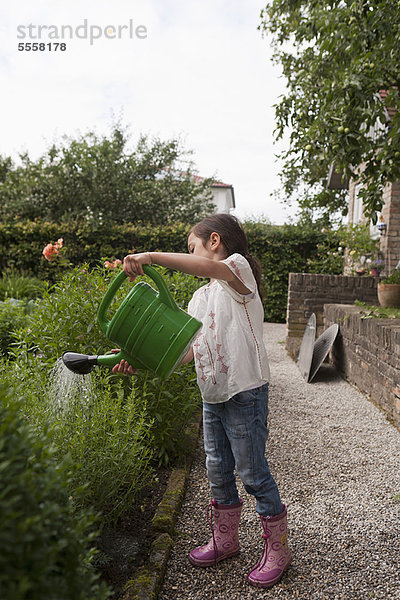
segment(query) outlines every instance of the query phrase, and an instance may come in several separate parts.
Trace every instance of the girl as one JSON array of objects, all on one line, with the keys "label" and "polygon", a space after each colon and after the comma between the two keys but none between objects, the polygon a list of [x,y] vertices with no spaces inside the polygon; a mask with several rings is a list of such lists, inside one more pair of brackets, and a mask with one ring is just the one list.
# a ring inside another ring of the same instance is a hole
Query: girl
[{"label": "girl", "polygon": [[[268,433],[267,427],[269,364],[263,341],[263,308],[260,296],[260,268],[258,262],[249,254],[246,236],[239,220],[228,214],[217,214],[206,218],[191,229],[188,238],[188,254],[149,252],[125,256],[123,269],[132,282],[138,275],[143,275],[143,264],[156,264],[197,276],[210,278],[210,283],[196,291],[188,306],[188,312],[204,324],[184,362],[188,362],[194,358],[198,384],[203,398],[203,419],[207,474],[212,494],[211,508],[213,519],[212,536],[208,544],[191,550],[189,557],[190,563],[202,567],[208,567],[239,553],[238,528],[243,501],[239,498],[234,473],[235,468],[247,492],[254,495],[263,530],[264,546],[262,556],[248,575],[248,581],[255,586],[270,587],[278,581],[291,562],[291,554],[287,544],[287,508],[282,504],[276,483],[270,472],[265,455],[265,445]],[[112,371],[131,374],[135,371],[124,360]]]}]

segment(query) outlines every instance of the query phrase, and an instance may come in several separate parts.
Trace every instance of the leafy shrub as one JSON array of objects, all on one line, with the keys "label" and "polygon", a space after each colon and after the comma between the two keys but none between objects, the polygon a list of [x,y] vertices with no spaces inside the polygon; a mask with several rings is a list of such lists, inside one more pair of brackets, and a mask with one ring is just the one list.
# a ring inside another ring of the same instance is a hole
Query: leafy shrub
[{"label": "leafy shrub", "polygon": [[57,223],[62,219],[78,218],[90,224],[136,222],[142,221],[155,224],[179,220],[191,222],[213,209],[211,188],[212,179],[193,178],[193,164],[179,140],[164,141],[141,135],[133,151],[128,146],[128,137],[120,124],[114,124],[109,137],[99,136],[94,132],[89,132],[74,139],[65,137],[61,143],[53,144],[39,159],[33,160],[25,153],[20,155],[20,166],[16,166],[9,157],[0,158],[0,218],[29,218],[33,220],[42,217]]},{"label": "leafy shrub", "polygon": [[400,308],[394,307],[385,307],[374,305],[370,305],[355,299],[355,305],[359,307],[360,311],[361,319],[400,319]]},{"label": "leafy shrub", "polygon": [[[85,486],[81,496],[81,502],[85,505],[89,505],[102,512],[104,520],[114,520],[131,507],[133,499],[137,498],[142,488],[151,482],[153,473],[150,464],[154,453],[152,435],[152,422],[147,413],[146,406],[146,399],[139,396],[138,390],[132,385],[130,390],[125,391],[120,377],[99,370],[87,377],[91,379],[90,387],[86,394],[71,394],[61,399],[62,406],[58,407],[54,387],[47,390],[48,409],[51,414],[50,421],[54,428],[53,439],[60,456],[68,453],[79,467],[75,472],[73,480],[74,489]],[[43,404],[37,406],[36,419],[40,419],[43,409]],[[71,378],[82,378],[70,373]]]},{"label": "leafy shrub", "polygon": [[33,301],[26,302],[12,298],[0,302],[0,354],[7,356],[9,354],[11,346],[14,340],[13,332],[23,327],[27,320],[27,315],[34,311],[35,305]]},{"label": "leafy shrub", "polygon": [[151,431],[153,439],[154,456],[159,465],[165,466],[172,462],[184,452],[186,443],[185,430],[187,424],[194,411],[199,405],[199,393],[193,364],[188,364],[181,366],[164,381],[154,377],[148,372],[139,372],[135,377],[133,384],[139,396],[146,404],[148,417],[152,422]]},{"label": "leafy shrub", "polygon": [[396,268],[393,273],[389,276],[385,278],[381,281],[381,283],[390,284],[400,284],[400,268]]},{"label": "leafy shrub", "polygon": [[71,457],[76,468],[69,479],[70,493],[81,490],[76,502],[80,507],[90,506],[103,513],[103,521],[114,520],[131,506],[143,487],[152,481],[152,471],[150,464],[154,451],[152,447],[152,423],[146,410],[146,401],[139,397],[135,387],[125,392],[122,378],[107,371],[97,370],[86,378],[67,372],[72,379],[67,386],[45,366],[39,357],[32,356],[24,363],[22,351],[12,363],[3,363],[0,369],[3,381],[18,384],[23,400],[23,413],[33,427],[40,433],[49,425],[48,436],[54,445],[56,460],[63,461],[66,455]]},{"label": "leafy shrub", "polygon": [[379,257],[379,239],[375,239],[371,237],[370,228],[369,224],[360,223],[343,226],[337,230],[336,234],[341,241],[340,244],[347,247],[354,263],[359,263],[362,257],[370,257],[374,259]]},{"label": "leafy shrub", "polygon": [[0,301],[8,298],[21,299],[35,299],[41,297],[45,286],[44,282],[37,278],[24,275],[20,275],[14,270],[12,269],[4,272],[0,281]]},{"label": "leafy shrub", "polygon": [[[67,350],[93,354],[103,353],[110,349],[110,344],[97,324],[96,317],[98,307],[113,274],[104,269],[89,270],[87,264],[72,270],[65,274],[60,281],[51,288],[45,289],[41,300],[35,312],[27,322],[25,327],[19,332],[18,337],[20,344],[40,349],[42,359],[52,364]],[[126,287],[122,286],[116,297],[121,301]]]},{"label": "leafy shrub", "polygon": [[[58,393],[49,389],[50,370],[66,349],[95,355],[109,350],[111,345],[97,325],[96,312],[113,273],[101,268],[90,271],[83,265],[65,275],[52,289],[46,290],[35,312],[16,334],[16,344],[13,348],[13,363],[3,367],[3,378],[18,381],[25,391],[26,402],[24,409],[26,416],[40,429],[43,412],[51,416],[52,434],[60,458],[69,453],[79,467],[74,474],[74,487],[87,484],[82,497],[86,503],[104,511],[107,518],[113,519],[126,509],[151,477],[150,460],[164,464],[173,461],[183,448],[185,440],[185,426],[199,400],[193,365],[183,365],[164,382],[149,373],[141,372],[132,378],[113,374],[107,369],[95,369],[90,376],[91,388],[87,394],[78,389],[71,394],[66,407],[58,410],[57,399],[66,396],[65,392]],[[161,269],[178,303],[185,307],[192,294],[203,281]],[[120,288],[110,309],[111,314],[125,296],[131,284],[127,281]]]},{"label": "leafy shrub", "polygon": [[93,513],[75,510],[73,500],[70,495],[72,473],[70,460],[66,458],[60,462],[54,460],[54,449],[49,444],[47,436],[36,432],[20,417],[20,405],[15,399],[15,393],[6,393],[5,388],[0,388],[0,514],[1,518],[0,541],[0,597],[4,600],[42,600],[46,598],[53,600],[100,600],[109,597],[104,585],[99,583],[91,565],[94,555]]}]

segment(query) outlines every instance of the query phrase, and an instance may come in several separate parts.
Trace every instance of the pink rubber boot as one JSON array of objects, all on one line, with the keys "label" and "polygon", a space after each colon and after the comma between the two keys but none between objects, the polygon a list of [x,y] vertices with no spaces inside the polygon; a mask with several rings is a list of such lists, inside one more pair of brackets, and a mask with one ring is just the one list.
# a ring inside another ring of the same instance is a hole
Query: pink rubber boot
[{"label": "pink rubber boot", "polygon": [[214,565],[223,560],[237,555],[240,551],[238,537],[238,529],[243,502],[241,499],[238,504],[227,505],[219,504],[214,500],[212,500],[209,507],[209,516],[212,533],[212,537],[207,545],[196,548],[189,553],[189,561],[194,565],[202,567],[206,567]]},{"label": "pink rubber boot", "polygon": [[292,559],[291,554],[287,542],[287,513],[286,506],[282,504],[283,510],[281,514],[273,517],[265,517],[260,515],[262,526],[264,531],[263,536],[265,543],[264,550],[261,558],[249,574],[247,578],[250,583],[255,586],[265,588],[271,587],[280,580],[284,572],[288,567]]}]

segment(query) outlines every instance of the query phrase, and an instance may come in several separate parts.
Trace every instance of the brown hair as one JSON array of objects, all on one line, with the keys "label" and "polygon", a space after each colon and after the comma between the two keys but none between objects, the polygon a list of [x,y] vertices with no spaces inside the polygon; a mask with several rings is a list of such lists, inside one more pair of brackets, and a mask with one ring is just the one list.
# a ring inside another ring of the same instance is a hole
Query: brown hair
[{"label": "brown hair", "polygon": [[261,289],[261,267],[259,261],[248,252],[248,243],[246,235],[240,222],[235,216],[224,213],[219,213],[207,217],[192,227],[190,232],[203,241],[204,247],[213,232],[218,233],[228,256],[236,252],[244,256],[249,263],[256,281],[260,298],[262,298]]}]

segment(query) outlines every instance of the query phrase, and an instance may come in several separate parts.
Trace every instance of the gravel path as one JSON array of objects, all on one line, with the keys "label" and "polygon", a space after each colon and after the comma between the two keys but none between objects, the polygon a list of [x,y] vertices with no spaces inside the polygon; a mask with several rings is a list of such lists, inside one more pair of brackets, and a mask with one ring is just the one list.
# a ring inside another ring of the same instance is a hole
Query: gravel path
[{"label": "gravel path", "polygon": [[192,547],[207,542],[210,536],[206,515],[209,491],[204,465],[205,461],[201,440],[193,466],[185,500],[177,526],[178,536],[168,566],[163,588],[159,600],[250,600],[267,599],[400,600],[400,434],[368,399],[344,381],[329,366],[323,366],[311,385],[304,382],[294,362],[287,356],[284,345],[285,324],[265,324],[265,337],[271,365],[269,436],[267,454],[271,470],[277,480],[283,501],[288,505],[289,541],[293,555],[293,563],[281,581],[268,591],[249,586],[244,577],[261,555],[261,528],[254,509],[254,501],[239,484],[240,492],[245,502],[239,532],[242,554],[213,567],[202,569],[191,566],[186,555]]}]

